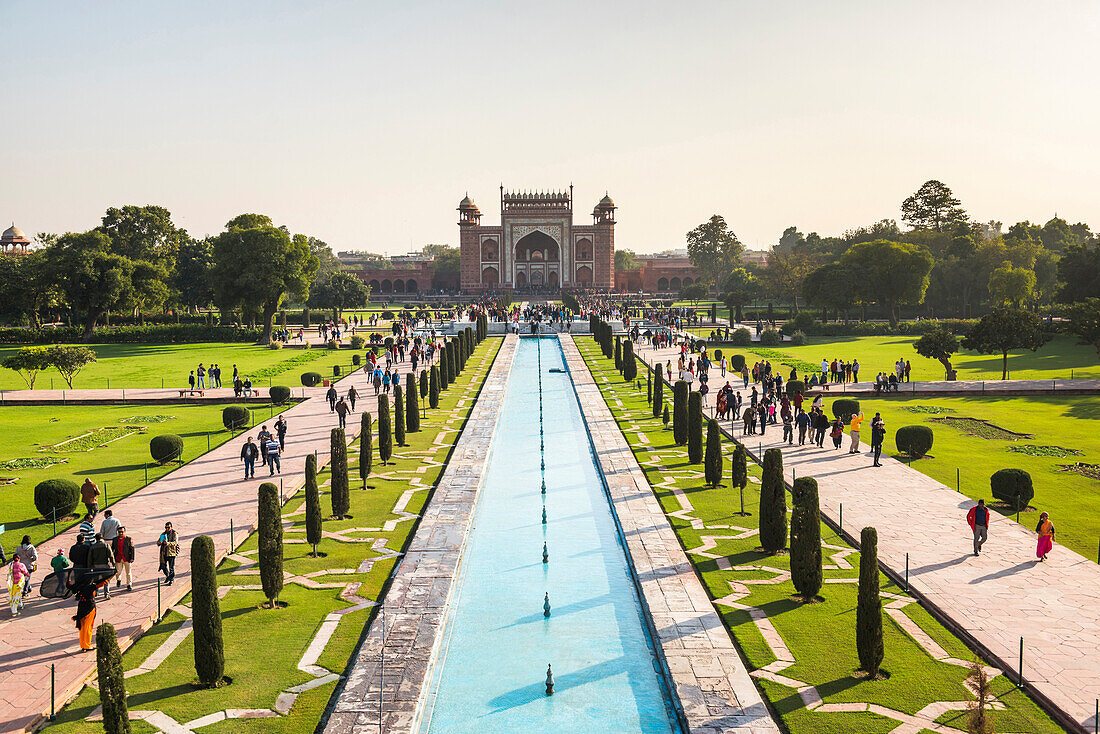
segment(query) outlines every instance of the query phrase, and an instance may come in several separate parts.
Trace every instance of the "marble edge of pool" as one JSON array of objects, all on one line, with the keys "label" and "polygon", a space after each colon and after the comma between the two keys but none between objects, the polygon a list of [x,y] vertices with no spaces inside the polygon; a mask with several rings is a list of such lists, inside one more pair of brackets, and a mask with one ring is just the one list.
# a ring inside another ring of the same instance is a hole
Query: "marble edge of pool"
[{"label": "marble edge of pool", "polygon": [[388,734],[412,734],[418,728],[430,679],[433,662],[440,646],[448,602],[455,587],[456,573],[470,527],[519,340],[515,335],[506,335],[454,449],[411,542],[394,573],[393,580],[381,604],[386,626],[384,643],[379,615],[360,646],[323,730],[327,734],[355,734],[379,731],[379,692],[382,702],[381,727]]},{"label": "marble edge of pool", "polygon": [[740,734],[778,734],[782,729],[776,724],[744,665],[735,646],[689,560],[571,336],[559,335],[564,356],[611,500],[612,507],[628,551],[627,556],[641,590],[641,603],[655,634],[658,653],[687,730],[693,734],[735,733]]}]

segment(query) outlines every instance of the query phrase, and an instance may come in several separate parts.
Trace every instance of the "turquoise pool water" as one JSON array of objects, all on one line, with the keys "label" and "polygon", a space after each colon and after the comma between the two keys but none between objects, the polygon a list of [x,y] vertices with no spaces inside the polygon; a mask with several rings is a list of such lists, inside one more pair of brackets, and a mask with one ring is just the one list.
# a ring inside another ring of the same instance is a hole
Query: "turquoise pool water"
[{"label": "turquoise pool water", "polygon": [[[431,696],[421,729],[435,734],[517,732],[679,732],[641,615],[638,598],[590,446],[569,374],[547,372],[565,365],[558,340],[524,338],[518,346],[493,447],[432,682]],[[539,443],[538,358],[541,350],[548,521],[543,526]],[[546,665],[554,666],[555,695],[545,696]],[[553,613],[548,620],[543,614],[544,593],[548,593]],[[549,563],[542,563],[543,542],[547,544]]]}]

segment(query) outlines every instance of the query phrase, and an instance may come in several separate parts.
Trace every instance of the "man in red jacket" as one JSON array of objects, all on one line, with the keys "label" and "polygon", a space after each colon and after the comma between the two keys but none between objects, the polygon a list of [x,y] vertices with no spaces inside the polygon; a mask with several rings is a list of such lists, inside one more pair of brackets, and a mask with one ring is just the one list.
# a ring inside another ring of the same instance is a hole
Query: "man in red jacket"
[{"label": "man in red jacket", "polygon": [[990,514],[985,505],[984,499],[980,499],[976,505],[970,509],[967,515],[967,520],[973,532],[974,546],[974,555],[978,556],[984,543],[988,538],[988,529],[990,518]]},{"label": "man in red jacket", "polygon": [[118,572],[116,578],[116,586],[120,586],[125,576],[126,590],[132,590],[132,584],[131,565],[135,557],[134,547],[131,538],[127,535],[124,527],[118,527],[118,534],[111,545]]}]

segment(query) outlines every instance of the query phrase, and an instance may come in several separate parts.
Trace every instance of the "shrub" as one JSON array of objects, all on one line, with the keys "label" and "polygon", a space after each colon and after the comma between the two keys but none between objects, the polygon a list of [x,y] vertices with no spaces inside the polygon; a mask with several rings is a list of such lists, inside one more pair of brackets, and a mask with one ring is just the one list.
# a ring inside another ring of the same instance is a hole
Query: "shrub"
[{"label": "shrub", "polygon": [[702,401],[702,396],[698,391],[693,391],[689,394],[688,405],[687,432],[688,436],[688,455],[689,463],[694,464],[702,463],[704,458],[702,428],[703,424]]},{"label": "shrub", "polygon": [[668,425],[670,418],[669,409],[667,404],[665,404],[662,415],[662,422],[666,429]]},{"label": "shrub", "polygon": [[428,382],[428,375],[427,370],[421,369],[419,377],[419,393],[421,400],[425,400],[427,398],[429,389]]},{"label": "shrub", "polygon": [[991,490],[994,497],[1007,503],[1014,509],[1021,511],[1025,510],[1034,496],[1033,480],[1026,470],[1011,468],[1006,468],[997,471],[990,477]]},{"label": "shrub", "polygon": [[720,426],[716,420],[710,419],[707,425],[707,430],[704,465],[705,469],[705,480],[708,485],[715,487],[721,485],[723,464]]},{"label": "shrub", "polygon": [[105,734],[127,734],[131,731],[128,714],[122,657],[117,641],[117,634],[114,626],[109,623],[101,623],[96,630],[96,652],[99,695],[102,706],[102,725]]},{"label": "shrub", "polygon": [[341,519],[348,515],[350,508],[349,479],[348,474],[347,442],[345,432],[342,428],[332,428],[330,435],[330,497],[333,516]]},{"label": "shrub", "polygon": [[420,431],[420,416],[417,391],[417,385],[415,375],[410,372],[406,376],[405,399],[405,415],[406,431],[411,433]]},{"label": "shrub", "polygon": [[257,522],[258,540],[258,562],[263,593],[274,608],[283,586],[283,536],[280,500],[278,486],[266,481],[258,488],[258,518]]},{"label": "shrub", "polygon": [[735,372],[741,372],[746,366],[746,360],[744,354],[731,354],[729,361],[730,368]]},{"label": "shrub", "polygon": [[341,375],[341,367],[338,365],[333,365],[332,369],[334,378],[335,377],[337,377]]},{"label": "shrub", "polygon": [[301,375],[302,385],[306,387],[312,387],[321,383],[323,378],[319,372],[306,372]]},{"label": "shrub", "polygon": [[386,337],[383,343],[386,350],[392,349],[395,343],[393,337]]},{"label": "shrub", "polygon": [[366,481],[370,474],[373,463],[373,447],[372,424],[372,417],[369,412],[363,411],[361,419],[360,448],[359,461],[359,475],[363,484],[363,489],[366,490]]},{"label": "shrub", "polygon": [[759,338],[759,343],[763,346],[771,347],[780,345],[782,342],[782,336],[778,330],[768,328],[762,331]]},{"label": "shrub", "polygon": [[654,418],[660,417],[663,408],[665,408],[663,392],[664,379],[662,367],[660,363],[655,361],[653,369],[653,387],[652,414]]},{"label": "shrub", "polygon": [[715,349],[713,353],[713,357],[714,361],[719,362],[722,358],[724,352],[720,349]]},{"label": "shrub", "polygon": [[215,548],[213,540],[209,535],[199,535],[192,541],[190,553],[192,580],[192,616],[194,639],[194,658],[196,674],[203,685],[213,687],[220,683],[224,675],[224,650],[220,606],[216,573]]},{"label": "shrub", "polygon": [[790,561],[792,582],[799,594],[806,600],[816,596],[821,589],[823,581],[822,558],[820,527],[820,515],[817,480],[810,477],[800,477],[794,481],[792,494],[793,502],[790,531]]},{"label": "shrub", "polygon": [[733,346],[746,347],[751,346],[752,342],[752,334],[747,328],[741,327],[732,332],[730,336],[730,342]]},{"label": "shrub", "polygon": [[861,532],[860,562],[856,616],[856,644],[861,670],[866,671],[871,678],[876,678],[884,655],[882,613],[877,556],[877,530],[873,527],[864,527]]},{"label": "shrub", "polygon": [[673,427],[674,441],[676,445],[685,445],[688,440],[688,397],[689,389],[686,381],[680,380],[675,383],[673,393]]},{"label": "shrub", "polygon": [[308,351],[311,350],[311,345],[308,341],[304,341],[299,348],[300,349],[304,351]]},{"label": "shrub", "polygon": [[381,318],[384,320],[391,320],[395,318],[394,312],[389,310],[382,311]]},{"label": "shrub", "polygon": [[807,344],[807,336],[805,332],[799,329],[792,334],[789,344],[792,346],[803,346]]},{"label": "shrub", "polygon": [[625,382],[633,382],[637,376],[637,366],[632,341],[628,340],[623,343],[622,356],[622,372]]},{"label": "shrub", "polygon": [[269,388],[269,395],[272,402],[277,405],[283,405],[289,402],[291,395],[290,387],[277,385]]},{"label": "shrub", "polygon": [[181,437],[175,434],[161,434],[153,437],[150,441],[149,448],[153,460],[159,464],[164,464],[178,459],[182,456],[183,448],[183,441]]},{"label": "shrub", "polygon": [[800,393],[805,393],[805,383],[800,380],[788,380],[785,384],[785,388],[788,396],[793,397]]},{"label": "shrub", "polygon": [[737,487],[739,491],[740,505],[740,514],[745,516],[743,491],[748,482],[748,455],[744,445],[740,443],[736,443],[731,458],[731,485]]},{"label": "shrub", "polygon": [[438,365],[432,365],[430,370],[429,387],[429,407],[434,410],[438,408],[440,388],[440,377]]},{"label": "shrub", "polygon": [[378,397],[378,416],[377,420],[379,457],[384,466],[392,456],[393,441],[391,417],[390,413],[389,400],[387,394],[380,394]]},{"label": "shrub", "polygon": [[835,418],[839,418],[843,424],[848,424],[853,416],[860,412],[860,404],[858,400],[854,399],[841,398],[835,400],[832,404],[832,411]]},{"label": "shrub", "polygon": [[350,347],[355,350],[360,350],[364,348],[366,341],[364,337],[360,335],[353,335],[350,340]]},{"label": "shrub", "polygon": [[317,459],[316,454],[311,453],[306,455],[305,476],[305,504],[306,542],[312,546],[312,553],[315,558],[317,554],[316,549],[322,538],[322,521],[317,480]]},{"label": "shrub", "polygon": [[616,369],[621,373],[622,371],[622,350],[621,337],[617,336],[615,337],[613,358]]},{"label": "shrub", "polygon": [[804,310],[798,313],[790,320],[783,325],[782,332],[791,336],[798,331],[803,331],[814,328],[816,321],[811,312]]},{"label": "shrub", "polygon": [[352,364],[357,367],[361,365],[362,359],[361,355],[357,353],[352,355]]},{"label": "shrub", "polygon": [[780,449],[770,448],[764,454],[762,469],[762,478],[760,494],[759,530],[761,546],[768,551],[776,552],[787,546],[787,519],[786,492],[783,478],[782,453]]},{"label": "shrub", "polygon": [[394,437],[398,446],[406,446],[405,437],[406,429],[404,392],[400,384],[393,385],[393,423]]},{"label": "shrub", "polygon": [[222,415],[223,426],[230,431],[240,430],[248,426],[250,421],[250,412],[245,406],[228,406],[223,408]]},{"label": "shrub", "polygon": [[280,350],[283,346],[281,342],[277,341],[272,341],[267,345],[270,350]]},{"label": "shrub", "polygon": [[34,504],[39,513],[47,520],[66,517],[74,512],[80,500],[80,489],[76,483],[67,479],[60,478],[44,480],[36,485],[34,493]]},{"label": "shrub", "polygon": [[932,449],[934,436],[933,431],[930,427],[923,425],[911,425],[902,427],[897,430],[895,439],[898,450],[905,453],[911,458],[921,458]]}]

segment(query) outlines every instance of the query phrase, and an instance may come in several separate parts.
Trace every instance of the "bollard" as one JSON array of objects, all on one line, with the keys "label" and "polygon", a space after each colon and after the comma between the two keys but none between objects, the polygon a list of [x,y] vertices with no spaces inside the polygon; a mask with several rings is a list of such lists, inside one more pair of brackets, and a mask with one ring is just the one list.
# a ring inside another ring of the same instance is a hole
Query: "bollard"
[{"label": "bollard", "polygon": [[545,506],[543,506],[542,511],[542,524],[547,524],[547,517],[546,510]]},{"label": "bollard", "polygon": [[107,378],[106,379],[107,389],[110,389],[109,377]]},{"label": "bollard", "polygon": [[144,468],[145,485],[149,485],[148,476],[148,465],[149,464],[145,463],[143,468]]},{"label": "bollard", "polygon": [[957,467],[957,492],[961,492],[961,477],[960,468]]},{"label": "bollard", "polygon": [[542,557],[542,562],[547,565],[548,562],[548,550],[546,542],[544,542]]},{"label": "bollard", "polygon": [[50,719],[52,722],[55,718],[55,664],[51,664],[51,696]]},{"label": "bollard", "polygon": [[545,687],[546,685],[546,696],[551,696],[554,692],[554,682],[552,673],[552,669],[550,664],[548,664]]},{"label": "bollard", "polygon": [[234,534],[234,527],[233,520],[231,517],[230,522],[230,549],[231,551],[235,549]]},{"label": "bollard", "polygon": [[209,431],[208,430],[207,436],[208,452],[209,452],[211,448],[210,437]]},{"label": "bollard", "polygon": [[108,485],[107,481],[104,481],[103,488],[103,504],[105,508],[109,504],[108,495]]},{"label": "bollard", "polygon": [[56,536],[56,506],[52,510],[53,535]]},{"label": "bollard", "polygon": [[158,576],[157,583],[157,598],[158,610],[155,622],[159,623],[161,619],[161,580]]},{"label": "bollard", "polygon": [[908,594],[909,590],[909,553],[906,553],[905,579],[905,590]]},{"label": "bollard", "polygon": [[843,529],[843,505],[844,504],[840,503],[839,508],[839,527],[842,533]]},{"label": "bollard", "polygon": [[1025,687],[1025,682],[1023,674],[1024,637],[1020,636],[1019,661],[1018,673],[1019,677],[1018,686],[1022,691]]},{"label": "bollard", "polygon": [[543,610],[544,618],[549,618],[551,615],[551,607],[549,599],[548,592],[544,594],[544,599]]}]

